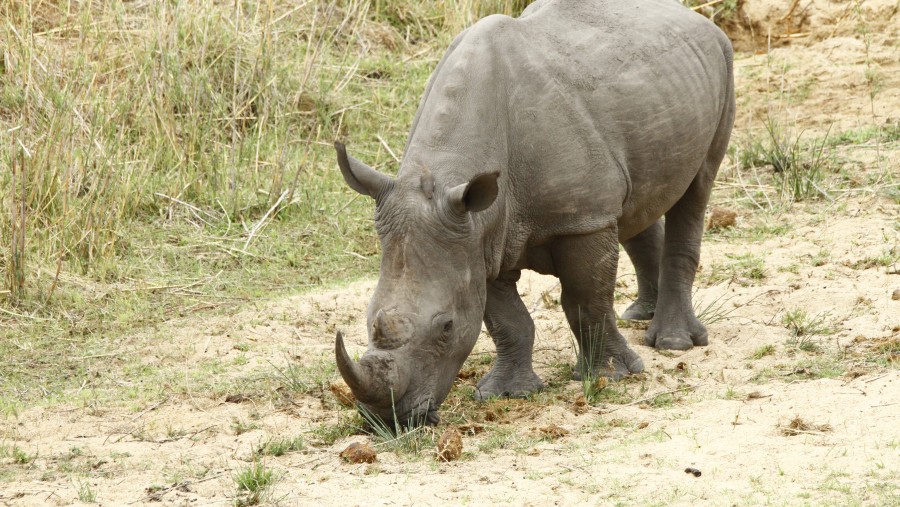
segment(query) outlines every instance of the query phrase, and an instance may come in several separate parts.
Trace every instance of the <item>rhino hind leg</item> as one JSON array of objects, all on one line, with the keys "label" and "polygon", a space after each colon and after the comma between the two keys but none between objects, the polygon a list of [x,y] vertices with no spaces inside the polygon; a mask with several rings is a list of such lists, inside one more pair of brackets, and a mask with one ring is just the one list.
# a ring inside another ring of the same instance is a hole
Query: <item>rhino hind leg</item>
[{"label": "rhino hind leg", "polygon": [[534,323],[516,289],[516,283],[520,273],[516,271],[502,274],[497,280],[488,283],[484,321],[497,349],[497,357],[490,372],[481,379],[476,388],[475,399],[483,400],[493,397],[524,397],[529,394],[543,389],[544,385],[532,368],[532,349],[535,333]]},{"label": "rhino hind leg", "polygon": [[643,361],[629,346],[616,327],[613,301],[618,255],[618,243],[616,227],[612,226],[605,230],[592,234],[559,238],[553,246],[553,264],[562,285],[561,303],[569,323],[578,343],[578,357],[573,376],[580,380],[586,375],[616,378],[643,371]]},{"label": "rhino hind leg", "polygon": [[704,214],[712,178],[707,182],[702,173],[694,180],[685,194],[666,214],[665,235],[659,283],[659,291],[656,312],[645,336],[645,344],[659,349],[678,350],[687,350],[695,346],[703,346],[708,344],[707,328],[696,318],[691,301],[691,291],[699,261]]},{"label": "rhino hind leg", "polygon": [[696,318],[691,299],[692,287],[700,257],[700,248],[704,227],[704,215],[715,177],[724,155],[730,132],[730,122],[725,122],[729,128],[718,133],[705,162],[685,193],[666,214],[663,255],[660,271],[659,293],[656,312],[645,336],[645,344],[659,349],[686,350],[696,346],[704,346],[708,344],[707,328]]},{"label": "rhino hind leg", "polygon": [[638,297],[621,315],[622,320],[652,320],[656,309],[658,293],[659,269],[662,255],[664,235],[664,228],[661,220],[659,220],[637,235],[623,242],[624,248],[635,268],[638,286]]}]

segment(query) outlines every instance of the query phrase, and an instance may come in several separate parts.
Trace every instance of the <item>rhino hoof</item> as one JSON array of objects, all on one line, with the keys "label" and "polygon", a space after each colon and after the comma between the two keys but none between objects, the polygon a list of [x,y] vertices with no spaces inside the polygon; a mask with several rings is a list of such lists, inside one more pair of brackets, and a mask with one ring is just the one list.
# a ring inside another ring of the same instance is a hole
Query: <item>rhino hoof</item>
[{"label": "rhino hoof", "polygon": [[623,312],[620,318],[622,320],[626,320],[643,321],[652,320],[655,312],[655,308],[654,305],[650,305],[636,301]]},{"label": "rhino hoof", "polygon": [[708,337],[705,332],[696,336],[682,336],[676,335],[660,337],[655,337],[649,333],[645,338],[645,345],[653,347],[662,350],[689,350],[695,346],[704,346],[708,345]]},{"label": "rhino hoof", "polygon": [[484,401],[489,399],[498,397],[507,398],[526,398],[529,394],[540,391],[544,388],[544,384],[537,375],[531,372],[519,375],[520,378],[511,378],[503,379],[504,376],[492,370],[477,385],[474,396],[477,401]]},{"label": "rhino hoof", "polygon": [[668,337],[657,338],[654,345],[657,349],[668,350],[690,350],[694,346],[693,342],[689,337],[667,336]]}]

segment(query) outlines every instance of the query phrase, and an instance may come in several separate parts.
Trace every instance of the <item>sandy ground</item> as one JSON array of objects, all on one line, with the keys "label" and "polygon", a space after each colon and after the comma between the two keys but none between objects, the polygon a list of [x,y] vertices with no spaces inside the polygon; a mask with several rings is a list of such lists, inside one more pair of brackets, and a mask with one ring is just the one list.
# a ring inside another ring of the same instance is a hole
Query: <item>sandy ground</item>
[{"label": "sandy ground", "polygon": [[[123,338],[124,350],[149,368],[160,368],[164,396],[148,398],[140,393],[160,386],[135,385],[125,372],[117,372],[116,403],[65,402],[30,408],[0,421],[0,443],[37,456],[27,466],[0,459],[0,505],[70,505],[86,487],[101,505],[229,505],[245,497],[236,490],[235,475],[258,460],[278,478],[262,501],[287,505],[765,505],[897,505],[900,501],[900,372],[896,353],[900,339],[900,265],[877,262],[900,248],[900,206],[882,195],[888,174],[899,175],[900,145],[869,142],[836,150],[846,178],[830,177],[829,199],[789,205],[762,179],[737,178],[731,167],[724,168],[713,202],[738,212],[734,229],[706,234],[694,306],[713,305],[725,318],[709,325],[710,345],[683,353],[663,354],[642,345],[642,329],[628,328],[622,331],[645,360],[646,373],[606,389],[623,395],[583,409],[576,404],[582,384],[564,379],[575,356],[553,278],[526,273],[519,288],[537,323],[536,367],[552,389],[533,399],[474,403],[454,396],[441,408],[445,418],[466,415],[461,460],[439,464],[431,447],[413,455],[390,451],[381,444],[375,464],[347,464],[337,455],[352,442],[377,442],[371,435],[354,434],[323,445],[320,432],[352,417],[328,391],[305,394],[253,392],[254,381],[289,363],[313,367],[331,362],[334,330],[344,330],[352,353],[365,350],[364,312],[374,280],[262,304],[233,315],[173,321],[154,333]],[[892,2],[861,2],[881,30],[867,46],[855,32],[840,25],[831,33],[816,22],[839,15],[849,2],[800,1],[811,13],[799,28],[815,34],[760,54],[740,53],[736,66],[741,109],[735,138],[754,134],[749,127],[767,111],[802,129],[824,133],[897,120],[900,115],[900,61],[895,38],[898,17]],[[816,350],[801,350],[784,322],[785,315],[800,309],[830,331],[804,338]],[[300,435],[307,442],[304,451],[254,458],[254,450],[267,440]],[[622,256],[616,309],[622,312],[636,292],[632,267]],[[745,2],[744,13],[757,15],[757,27],[776,18],[778,2]],[[866,68],[876,68],[881,87],[872,100],[867,87]],[[473,358],[489,357],[494,346],[482,335]],[[459,379],[461,393],[478,379]],[[746,269],[748,259],[760,262],[755,273]],[[684,472],[687,466],[703,472],[699,478]],[[475,359],[469,367],[482,372],[486,367]]]}]

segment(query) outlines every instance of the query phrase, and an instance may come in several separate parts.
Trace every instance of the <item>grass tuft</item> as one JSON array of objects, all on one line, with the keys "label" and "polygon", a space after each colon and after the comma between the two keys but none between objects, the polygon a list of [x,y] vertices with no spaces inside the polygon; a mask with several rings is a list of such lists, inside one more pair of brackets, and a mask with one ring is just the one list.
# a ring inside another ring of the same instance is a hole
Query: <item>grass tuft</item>
[{"label": "grass tuft", "polygon": [[275,371],[274,377],[275,381],[290,392],[299,394],[322,393],[329,382],[335,377],[336,366],[333,360],[323,360],[311,365],[302,365],[290,360],[282,367],[271,364]]},{"label": "grass tuft", "polygon": [[828,142],[828,132],[821,139],[807,143],[802,140],[803,132],[794,136],[790,128],[785,127],[772,117],[767,117],[764,123],[767,137],[761,139],[751,136],[740,142],[735,151],[739,168],[744,170],[761,167],[771,167],[783,197],[793,201],[799,201],[820,197],[831,198],[821,186],[831,162],[826,149]]},{"label": "grass tuft", "polygon": [[776,350],[774,344],[767,344],[755,350],[752,356],[753,359],[758,360],[763,358],[767,356],[774,355]]},{"label": "grass tuft", "polygon": [[814,315],[809,315],[805,310],[799,309],[794,309],[786,313],[782,318],[782,322],[787,329],[791,331],[792,336],[787,342],[790,347],[807,352],[818,352],[822,349],[813,338],[818,335],[828,335],[833,333],[835,329],[829,318],[831,312],[825,312]]},{"label": "grass tuft", "polygon": [[288,437],[277,439],[270,439],[258,446],[256,453],[263,456],[273,456],[278,457],[291,452],[304,451],[307,447],[305,439],[300,435],[293,437]]},{"label": "grass tuft", "polygon": [[254,460],[249,467],[245,468],[234,475],[233,478],[236,485],[239,497],[235,502],[235,505],[240,507],[257,505],[264,502],[269,492],[269,488],[273,485],[277,479],[273,471],[267,468],[263,463]]},{"label": "grass tuft", "polygon": [[88,482],[75,481],[75,484],[78,500],[84,503],[97,503],[97,493],[93,490]]},{"label": "grass tuft", "polygon": [[422,424],[423,421],[409,421],[404,425],[400,424],[395,415],[393,427],[378,416],[360,405],[358,406],[359,412],[366,424],[364,430],[370,433],[375,439],[375,446],[381,446],[396,453],[413,456],[421,456],[424,450],[433,449],[436,441],[436,435],[433,429]]}]

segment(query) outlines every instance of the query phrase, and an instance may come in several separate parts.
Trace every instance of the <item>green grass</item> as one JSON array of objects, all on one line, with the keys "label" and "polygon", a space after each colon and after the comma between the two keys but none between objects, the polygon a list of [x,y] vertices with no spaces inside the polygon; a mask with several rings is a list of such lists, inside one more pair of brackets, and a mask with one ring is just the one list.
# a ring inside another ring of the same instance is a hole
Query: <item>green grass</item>
[{"label": "green grass", "polygon": [[775,351],[775,346],[771,344],[768,344],[763,346],[756,349],[751,357],[757,360],[761,359],[767,356],[774,355]]},{"label": "green grass", "polygon": [[733,298],[724,295],[707,302],[698,298],[696,292],[692,299],[693,308],[697,319],[706,325],[711,325],[727,319],[733,312],[739,308],[740,305],[732,304],[728,308],[728,304]]},{"label": "green grass", "polygon": [[847,365],[838,357],[825,354],[819,354],[812,356],[807,356],[795,362],[788,364],[777,364],[773,367],[761,370],[754,378],[754,382],[765,383],[774,380],[786,381],[801,380],[811,380],[823,378],[840,378],[847,372]]},{"label": "green grass", "polygon": [[885,268],[889,271],[897,272],[899,266],[900,268],[900,246],[895,246],[884,248],[880,254],[866,257],[859,260],[849,266],[856,270],[868,269],[876,267],[881,267]]},{"label": "green grass", "polygon": [[844,131],[832,136],[828,140],[828,145],[832,146],[853,145],[861,145],[874,142],[883,143],[891,143],[900,141],[900,120],[896,120],[892,123],[887,123],[883,125],[872,125]]},{"label": "green grass", "polygon": [[835,330],[834,323],[830,318],[830,312],[825,312],[811,315],[802,309],[794,309],[785,313],[782,318],[782,322],[792,335],[787,343],[789,347],[808,352],[820,352],[820,346],[814,338],[815,336],[832,334]]},{"label": "green grass", "polygon": [[251,465],[237,472],[233,477],[239,497],[234,504],[241,506],[248,506],[257,505],[265,501],[270,490],[278,478],[273,471],[269,469],[261,462],[255,460]]},{"label": "green grass", "polygon": [[93,490],[88,482],[84,482],[76,481],[75,484],[77,495],[78,500],[84,503],[97,503],[97,493]]},{"label": "green grass", "polygon": [[795,135],[791,127],[784,125],[773,117],[767,117],[764,122],[765,134],[760,137],[751,135],[738,140],[731,149],[732,158],[736,160],[739,170],[746,170],[756,168],[770,168],[783,198],[789,201],[799,201],[822,197],[831,198],[822,186],[826,176],[836,166],[829,151],[828,131],[821,139],[809,141],[803,140],[803,131]]},{"label": "green grass", "polygon": [[508,425],[497,425],[490,427],[486,430],[484,436],[476,443],[479,453],[490,454],[498,450],[512,450],[518,453],[525,452],[534,446],[540,439],[524,436],[519,429]]},{"label": "green grass", "polygon": [[365,423],[364,430],[374,437],[375,445],[396,453],[408,456],[421,456],[424,450],[434,448],[437,436],[432,428],[421,425],[420,421],[407,421],[405,425],[401,425],[399,421],[395,420],[392,426],[373,413],[359,405],[358,410]]},{"label": "green grass", "polygon": [[271,439],[259,445],[256,451],[258,455],[278,457],[288,453],[302,451],[306,450],[307,446],[305,438],[301,435],[300,436]]},{"label": "green grass", "polygon": [[328,422],[322,423],[313,427],[310,432],[315,442],[325,445],[331,445],[339,440],[348,436],[360,433],[364,426],[364,422],[357,413],[352,414],[342,413],[337,422]]},{"label": "green grass", "polygon": [[309,365],[299,364],[289,359],[285,365],[281,366],[271,365],[275,372],[272,376],[275,382],[290,392],[299,394],[322,393],[328,383],[336,377],[336,365],[332,357],[324,358],[313,364]]},{"label": "green grass", "polygon": [[11,446],[2,445],[0,448],[0,459],[9,459],[14,463],[20,465],[26,465],[34,461],[37,456],[29,454],[17,446]]},{"label": "green grass", "polygon": [[738,238],[747,239],[755,241],[759,241],[771,237],[777,237],[782,236],[792,229],[794,225],[787,223],[773,223],[766,221],[762,221],[745,228],[735,229],[737,228],[729,228],[724,231],[724,235],[730,238]]},{"label": "green grass", "polygon": [[755,285],[764,280],[767,276],[764,258],[750,253],[743,254],[725,254],[730,262],[716,262],[712,264],[708,272],[701,273],[701,277],[706,283],[711,284],[728,281],[745,286]]},{"label": "green grass", "polygon": [[232,419],[231,427],[235,435],[240,435],[260,428],[259,424],[255,422],[250,421],[246,421],[242,419],[236,417]]}]

